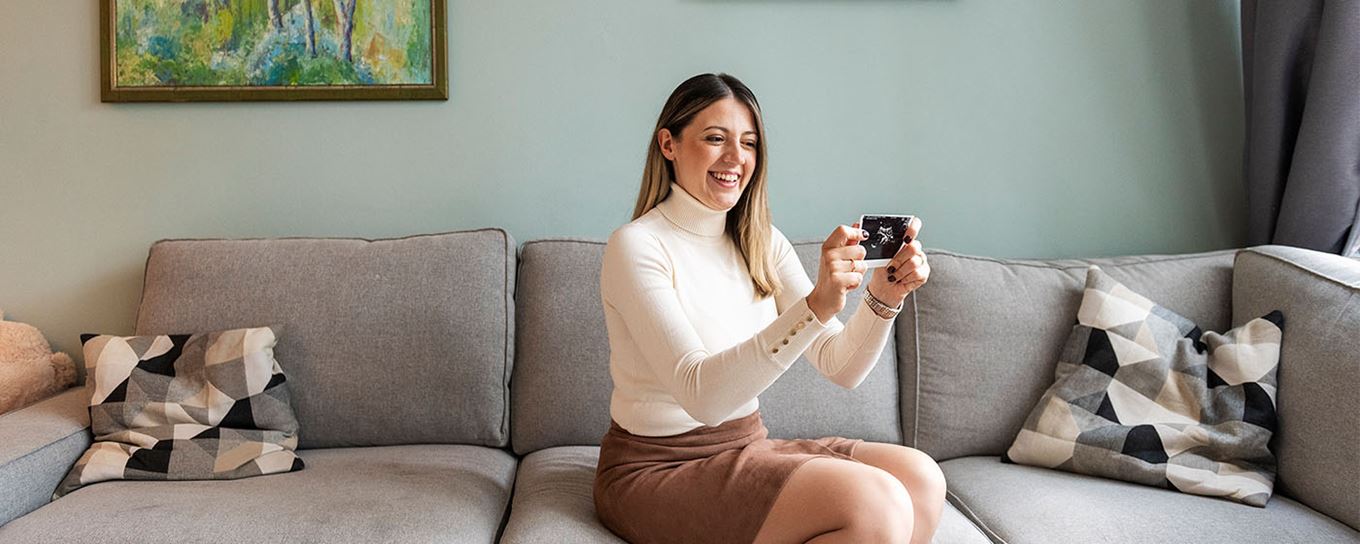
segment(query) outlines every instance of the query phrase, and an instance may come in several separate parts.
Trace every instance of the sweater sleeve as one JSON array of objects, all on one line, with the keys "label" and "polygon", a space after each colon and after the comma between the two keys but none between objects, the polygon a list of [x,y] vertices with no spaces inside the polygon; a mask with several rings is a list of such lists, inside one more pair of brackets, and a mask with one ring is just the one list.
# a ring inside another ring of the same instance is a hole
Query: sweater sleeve
[{"label": "sweater sleeve", "polygon": [[[859,303],[851,317],[844,325],[834,315],[827,325],[812,342],[806,354],[809,361],[820,373],[834,383],[848,389],[854,389],[866,378],[877,362],[891,333],[894,319],[882,319],[863,303]],[[806,305],[806,296],[811,292],[813,285],[789,241],[778,229],[772,227],[771,243],[774,249],[776,270],[783,286],[781,293],[776,297],[777,307],[782,311],[799,303]]]},{"label": "sweater sleeve", "polygon": [[673,263],[659,240],[652,234],[634,225],[625,225],[613,233],[606,246],[601,276],[601,291],[604,304],[620,315],[647,365],[685,411],[696,420],[710,426],[716,426],[744,404],[756,397],[784,373],[826,328],[803,301],[790,301],[773,322],[750,338],[718,353],[709,353],[682,307],[674,284]]}]

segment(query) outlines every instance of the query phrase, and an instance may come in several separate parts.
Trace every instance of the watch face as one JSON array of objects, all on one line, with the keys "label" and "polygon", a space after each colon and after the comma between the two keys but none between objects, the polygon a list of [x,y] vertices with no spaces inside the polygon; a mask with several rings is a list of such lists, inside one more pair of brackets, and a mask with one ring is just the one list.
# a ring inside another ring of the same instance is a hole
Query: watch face
[{"label": "watch face", "polygon": [[866,251],[865,260],[892,259],[905,243],[907,227],[910,223],[912,216],[904,215],[863,215],[861,225],[861,229],[869,233],[868,238],[861,240],[860,245],[864,247]]}]

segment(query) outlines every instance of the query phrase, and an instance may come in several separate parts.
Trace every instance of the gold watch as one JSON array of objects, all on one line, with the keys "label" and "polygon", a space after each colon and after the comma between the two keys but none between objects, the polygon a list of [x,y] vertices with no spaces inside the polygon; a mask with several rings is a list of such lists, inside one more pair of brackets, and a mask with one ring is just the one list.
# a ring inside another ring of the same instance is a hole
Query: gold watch
[{"label": "gold watch", "polygon": [[886,320],[895,318],[902,308],[905,300],[896,307],[891,307],[875,297],[866,289],[863,299],[866,305],[878,316]]}]

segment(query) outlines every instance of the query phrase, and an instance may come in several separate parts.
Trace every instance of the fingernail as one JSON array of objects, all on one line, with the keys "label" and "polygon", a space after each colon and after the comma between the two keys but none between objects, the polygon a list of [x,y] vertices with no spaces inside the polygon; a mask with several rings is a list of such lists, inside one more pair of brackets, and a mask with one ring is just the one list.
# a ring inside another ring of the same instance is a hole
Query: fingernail
[{"label": "fingernail", "polygon": [[866,231],[868,230],[862,230],[861,228],[860,232],[862,237],[867,238],[869,235],[870,234]]},{"label": "fingernail", "polygon": [[891,282],[895,282],[897,281],[894,275],[892,274],[891,273],[888,277],[888,280]]},{"label": "fingernail", "polygon": [[891,274],[895,273],[896,269],[894,266],[890,266],[887,268],[887,272],[890,274]]}]

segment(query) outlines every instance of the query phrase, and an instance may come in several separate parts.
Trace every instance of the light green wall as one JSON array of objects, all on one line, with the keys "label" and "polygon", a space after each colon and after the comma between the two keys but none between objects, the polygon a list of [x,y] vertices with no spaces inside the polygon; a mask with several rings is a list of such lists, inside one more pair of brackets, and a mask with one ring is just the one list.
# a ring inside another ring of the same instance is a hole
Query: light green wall
[{"label": "light green wall", "polygon": [[1239,186],[1242,121],[1237,4],[1230,1],[757,0],[449,1],[450,101],[417,103],[105,104],[99,103],[97,1],[4,0],[0,13],[0,309],[42,328],[59,349],[77,352],[79,332],[131,333],[146,249],[156,239],[193,237],[338,236],[381,237],[499,225],[519,240],[565,235],[603,238],[629,218],[650,128],[668,92],[684,78],[703,71],[727,71],[745,79],[763,103],[769,132],[771,204],[776,223],[793,239],[818,238],[864,211],[916,213],[924,218],[926,246],[994,256],[1073,256],[1186,252],[1235,246],[1244,242],[1244,194]]}]

